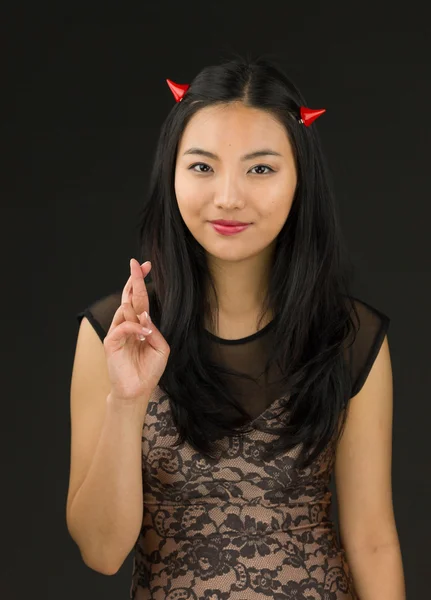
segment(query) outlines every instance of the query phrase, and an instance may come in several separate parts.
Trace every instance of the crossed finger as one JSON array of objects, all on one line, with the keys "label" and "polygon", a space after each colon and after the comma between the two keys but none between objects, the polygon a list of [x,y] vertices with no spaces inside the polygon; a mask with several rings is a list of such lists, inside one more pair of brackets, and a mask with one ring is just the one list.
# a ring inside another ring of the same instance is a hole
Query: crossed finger
[{"label": "crossed finger", "polygon": [[107,334],[108,336],[112,329],[113,329],[122,323],[126,320],[136,322],[140,322],[139,316],[137,316],[133,308],[129,303],[125,305],[121,304],[117,309],[115,313],[111,324]]},{"label": "crossed finger", "polygon": [[121,300],[121,304],[122,303],[128,302],[132,304],[132,276],[130,275],[123,289]]},{"label": "crossed finger", "polygon": [[145,310],[149,311],[148,294],[144,280],[144,273],[149,274],[149,264],[138,265],[137,260],[132,260],[131,273],[123,289],[121,300],[122,303],[130,303],[138,316]]},{"label": "crossed finger", "polygon": [[150,268],[149,264],[145,264],[145,267],[140,265],[136,260],[132,260],[131,269],[131,303],[138,315],[145,311],[149,312],[149,305],[148,294],[144,279],[144,278],[149,272]]}]

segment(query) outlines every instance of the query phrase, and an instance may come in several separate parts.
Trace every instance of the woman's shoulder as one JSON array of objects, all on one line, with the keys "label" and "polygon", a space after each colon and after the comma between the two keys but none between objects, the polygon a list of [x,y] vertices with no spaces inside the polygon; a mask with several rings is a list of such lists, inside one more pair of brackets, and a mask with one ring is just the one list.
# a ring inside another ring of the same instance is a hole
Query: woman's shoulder
[{"label": "woman's shoulder", "polygon": [[387,313],[382,310],[382,309],[359,297],[350,295],[349,298],[352,309],[351,314],[363,335],[369,327],[373,329],[384,327],[387,329],[391,320]]},{"label": "woman's shoulder", "polygon": [[355,327],[355,333],[353,341],[349,348],[350,363],[352,371],[353,381],[353,395],[356,395],[360,390],[365,382],[389,328],[391,320],[387,313],[369,302],[357,297],[350,296],[352,303],[352,310],[351,314]]}]

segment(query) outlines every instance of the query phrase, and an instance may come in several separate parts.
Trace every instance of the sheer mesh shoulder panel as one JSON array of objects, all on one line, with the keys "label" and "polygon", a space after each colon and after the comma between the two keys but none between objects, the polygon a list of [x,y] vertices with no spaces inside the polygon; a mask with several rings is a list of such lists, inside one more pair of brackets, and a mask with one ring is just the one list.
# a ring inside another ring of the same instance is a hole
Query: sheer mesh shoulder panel
[{"label": "sheer mesh shoulder panel", "polygon": [[351,396],[355,396],[362,388],[366,380],[374,362],[378,354],[390,324],[390,317],[363,301],[356,298],[353,298],[358,313],[360,324],[356,338],[350,352],[351,367],[353,387]]},{"label": "sheer mesh shoulder panel", "polygon": [[[115,313],[121,304],[122,290],[118,290],[97,300],[75,315],[79,324],[85,315],[97,333],[102,342],[106,336],[112,322]],[[150,299],[150,310],[151,308],[151,298],[153,291],[153,284],[151,281],[145,282]]]},{"label": "sheer mesh shoulder panel", "polygon": [[96,301],[82,311],[76,314],[79,324],[85,315],[97,333],[102,342],[106,336],[112,322],[115,313],[121,303],[122,291],[117,291]]}]

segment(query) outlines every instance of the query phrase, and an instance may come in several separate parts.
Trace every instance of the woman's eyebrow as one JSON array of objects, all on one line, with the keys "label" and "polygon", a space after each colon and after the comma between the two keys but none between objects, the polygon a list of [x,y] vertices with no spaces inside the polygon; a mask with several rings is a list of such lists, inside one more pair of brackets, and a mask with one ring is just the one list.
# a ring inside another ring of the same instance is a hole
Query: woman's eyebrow
[{"label": "woman's eyebrow", "polygon": [[[268,148],[264,148],[266,149],[259,150],[243,155],[240,160],[243,161],[251,160],[252,159],[263,156],[283,156],[278,152],[274,151]],[[194,154],[204,156],[211,158],[215,160],[219,160],[219,157],[213,153],[197,147],[193,147],[184,152],[184,155]]]}]

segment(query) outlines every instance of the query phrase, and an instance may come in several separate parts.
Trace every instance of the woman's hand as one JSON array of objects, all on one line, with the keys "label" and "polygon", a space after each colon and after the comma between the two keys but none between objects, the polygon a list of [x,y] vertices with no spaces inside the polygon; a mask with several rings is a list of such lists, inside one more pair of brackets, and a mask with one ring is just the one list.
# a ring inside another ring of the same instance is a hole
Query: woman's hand
[{"label": "woman's hand", "polygon": [[[145,314],[150,312],[148,293],[145,285],[144,278],[151,270],[151,263],[147,262],[140,266],[137,260],[131,259],[131,274],[123,289],[121,304],[114,315],[110,328],[104,340],[104,346],[109,376],[111,383],[111,396],[121,404],[148,403],[150,397],[157,385],[166,367],[170,351],[170,347],[160,332]],[[146,332],[141,327],[148,328]]]}]

